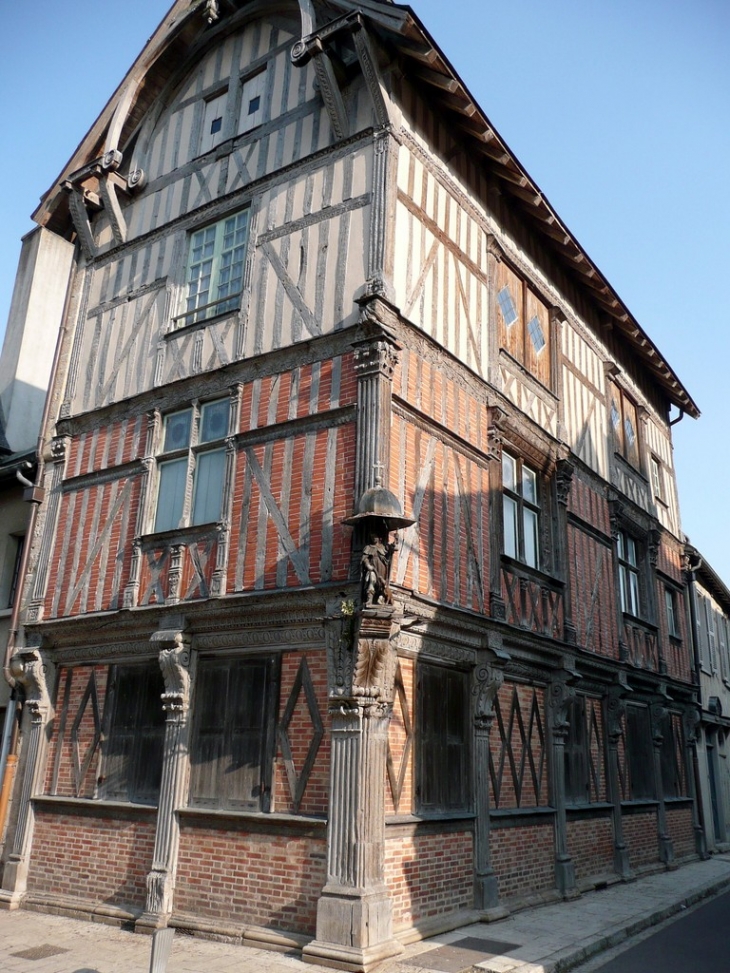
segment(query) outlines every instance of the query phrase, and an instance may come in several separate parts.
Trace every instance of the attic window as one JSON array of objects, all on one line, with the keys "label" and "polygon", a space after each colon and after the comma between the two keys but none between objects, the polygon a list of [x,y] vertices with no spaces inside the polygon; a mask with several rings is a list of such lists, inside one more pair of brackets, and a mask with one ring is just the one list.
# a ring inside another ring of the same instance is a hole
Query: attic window
[{"label": "attic window", "polygon": [[498,300],[501,313],[505,324],[508,328],[518,320],[518,316],[514,301],[508,287],[503,287],[498,294]]},{"label": "attic window", "polygon": [[223,140],[224,130],[223,124],[227,97],[227,92],[225,91],[217,96],[205,102],[200,150],[201,155],[209,151]]},{"label": "attic window", "polygon": [[241,92],[241,98],[239,130],[241,134],[249,131],[261,124],[264,120],[264,96],[267,76],[266,69],[243,81]]},{"label": "attic window", "polygon": [[528,332],[534,347],[536,353],[538,354],[545,348],[546,343],[542,328],[538,318],[535,316],[531,318],[528,324]]}]

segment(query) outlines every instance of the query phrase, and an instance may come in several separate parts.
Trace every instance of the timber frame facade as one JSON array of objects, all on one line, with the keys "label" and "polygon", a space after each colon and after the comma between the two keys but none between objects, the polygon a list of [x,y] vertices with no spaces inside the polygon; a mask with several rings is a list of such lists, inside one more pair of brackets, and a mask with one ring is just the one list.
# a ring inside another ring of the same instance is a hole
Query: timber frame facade
[{"label": "timber frame facade", "polygon": [[0,902],[131,918],[140,930],[170,925],[274,946],[297,945],[310,960],[363,971],[400,950],[402,942],[537,896],[574,896],[585,888],[704,852],[694,790],[697,696],[685,604],[684,553],[672,460],[670,409],[698,416],[690,395],[490,124],[410,8],[381,0],[272,2],[178,0],[35,213],[39,225],[76,243],[38,476],[46,497],[38,512],[23,592],[22,628],[6,672],[25,694],[22,752]]}]

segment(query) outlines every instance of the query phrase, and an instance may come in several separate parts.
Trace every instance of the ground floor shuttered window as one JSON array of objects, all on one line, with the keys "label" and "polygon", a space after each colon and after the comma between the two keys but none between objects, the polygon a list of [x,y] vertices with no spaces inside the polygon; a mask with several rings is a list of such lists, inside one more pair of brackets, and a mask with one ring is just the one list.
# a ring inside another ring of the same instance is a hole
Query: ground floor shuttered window
[{"label": "ground floor shuttered window", "polygon": [[274,745],[274,726],[278,688],[278,667],[275,657],[258,657],[236,660],[201,660],[196,679],[191,757],[190,805],[194,807],[211,807],[236,810],[267,811],[271,810],[271,775]]},{"label": "ground floor shuttered window", "polygon": [[165,724],[165,717],[161,698],[165,688],[159,665],[156,660],[145,665],[112,666],[108,693],[109,705],[105,738],[102,747],[103,760],[100,781],[99,796],[104,799],[146,804],[156,804],[159,794],[162,770]]},{"label": "ground floor shuttered window", "polygon": [[626,711],[626,741],[629,771],[630,788],[629,792],[631,800],[652,800],[656,798],[656,791],[654,769],[654,755],[649,712],[647,708],[628,704]]},{"label": "ground floor shuttered window", "polygon": [[463,671],[430,664],[418,664],[418,707],[417,712],[418,768],[417,798],[418,810],[427,812],[468,810],[471,804],[470,743],[470,717],[469,675]]}]

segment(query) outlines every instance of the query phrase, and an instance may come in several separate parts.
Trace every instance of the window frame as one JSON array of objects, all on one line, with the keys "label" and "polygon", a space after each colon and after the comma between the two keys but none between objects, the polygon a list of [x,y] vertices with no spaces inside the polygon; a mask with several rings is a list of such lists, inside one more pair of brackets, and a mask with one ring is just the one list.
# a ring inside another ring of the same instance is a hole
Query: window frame
[{"label": "window frame", "polygon": [[[540,532],[542,508],[540,502],[540,473],[519,456],[503,449],[502,454],[502,554],[534,570],[541,570],[542,548]],[[528,515],[533,517],[534,537],[534,561],[529,559],[526,544],[528,532]],[[508,550],[507,510],[511,508],[515,512],[512,519],[514,540],[512,551]],[[534,499],[525,496],[525,471],[530,474],[534,487]],[[505,459],[514,465],[513,486],[508,485],[505,469]]]},{"label": "window frame", "polygon": [[[161,429],[161,440],[156,454],[157,472],[152,533],[159,533],[220,522],[224,516],[224,503],[228,476],[227,459],[228,442],[233,433],[232,426],[234,412],[230,395],[204,401],[196,400],[182,408],[172,410],[162,416]],[[201,481],[203,461],[213,455],[220,457],[219,482],[220,500],[218,518],[198,517],[196,511]],[[187,444],[165,449],[169,420],[186,413],[190,415]],[[203,439],[207,410],[226,402],[227,411],[225,432],[218,436]],[[174,516],[161,517],[163,509],[161,505],[164,489],[168,489],[174,499],[166,501],[165,509],[180,510],[177,522],[173,524]],[[173,466],[182,469],[184,464],[184,474],[167,487],[165,470],[172,470]]]},{"label": "window frame", "polygon": [[[265,66],[259,70],[247,76],[241,78],[238,102],[239,107],[238,134],[242,135],[252,131],[263,123],[268,75],[267,67]],[[261,100],[254,113],[250,111],[250,102],[257,97]],[[244,112],[245,100],[249,98],[248,110]]]},{"label": "window frame", "polygon": [[[643,475],[642,451],[642,444],[640,434],[639,406],[630,395],[616,383],[609,383],[609,413],[608,417],[613,437],[614,451],[618,454],[634,469]],[[634,443],[628,442],[628,433],[627,422],[630,427],[634,437]]]},{"label": "window frame", "polygon": [[[494,306],[499,324],[499,343],[502,349],[519,363],[535,381],[552,392],[555,385],[553,359],[554,331],[551,307],[534,284],[512,266],[508,260],[500,259],[500,266],[504,266],[504,271],[500,271],[494,290]],[[534,336],[533,321],[537,321],[542,344],[538,349]],[[514,326],[519,328],[517,340],[509,340]],[[543,354],[547,360],[545,366],[541,364]],[[540,308],[544,313],[545,320],[541,320]],[[512,288],[513,279],[516,293]],[[509,320],[506,312],[509,308]]]},{"label": "window frame", "polygon": [[[240,310],[242,297],[246,284],[251,237],[250,233],[251,207],[247,205],[214,221],[191,228],[187,237],[187,254],[185,266],[185,276],[181,303],[185,308],[172,318],[172,332],[194,325],[203,324],[225,314],[234,313]],[[232,282],[240,287],[230,292],[225,292]],[[233,236],[229,246],[225,246],[227,234]],[[207,295],[203,301],[199,301],[200,295]]]},{"label": "window frame", "polygon": [[642,572],[641,542],[630,532],[622,528],[618,531],[616,547],[619,575],[619,596],[622,613],[638,619],[642,619],[643,601],[645,596],[643,595]]},{"label": "window frame", "polygon": [[679,596],[678,592],[671,586],[664,584],[665,606],[665,610],[668,636],[672,639],[681,640],[681,630],[679,624],[678,606]]},{"label": "window frame", "polygon": [[[273,807],[273,782],[281,659],[280,654],[255,654],[234,659],[208,657],[199,660],[194,693],[190,745],[190,779],[187,806],[194,809],[216,809],[230,811],[269,813]],[[258,794],[250,797],[235,794],[235,786],[239,779],[229,770],[213,770],[206,782],[202,768],[211,764],[211,759],[203,759],[202,754],[205,750],[204,735],[207,739],[207,746],[218,744],[217,762],[229,758],[234,764],[236,754],[235,739],[250,735],[257,727],[243,726],[236,722],[236,707],[243,695],[241,689],[247,678],[253,679],[254,670],[259,670],[264,680],[263,691],[255,695],[263,704],[258,731]],[[222,675],[226,681],[224,699],[216,692],[216,678]],[[218,716],[218,725],[205,728],[205,721],[215,710]],[[207,782],[213,794],[203,794]],[[203,698],[207,692],[210,698]]]}]

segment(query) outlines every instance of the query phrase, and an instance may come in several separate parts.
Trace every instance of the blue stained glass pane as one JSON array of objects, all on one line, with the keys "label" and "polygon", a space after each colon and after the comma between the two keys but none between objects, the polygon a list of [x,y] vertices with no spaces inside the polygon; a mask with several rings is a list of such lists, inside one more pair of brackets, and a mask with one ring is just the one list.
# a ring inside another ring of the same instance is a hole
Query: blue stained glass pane
[{"label": "blue stained glass pane", "polygon": [[248,114],[250,115],[255,114],[259,110],[261,97],[258,95],[251,99],[249,103]]},{"label": "blue stained glass pane", "polygon": [[201,409],[201,421],[200,442],[204,443],[224,438],[228,432],[230,406],[228,398],[213,402],[205,403]]},{"label": "blue stained glass pane", "polygon": [[614,428],[618,428],[620,421],[620,414],[615,401],[612,400],[611,407],[611,422]]},{"label": "blue stained glass pane", "polygon": [[537,316],[535,316],[528,322],[528,332],[536,352],[538,354],[545,348],[546,343],[540,322]]},{"label": "blue stained glass pane", "polygon": [[630,446],[634,445],[636,438],[635,431],[631,422],[629,418],[627,417],[624,422],[624,427],[627,441]]},{"label": "blue stained glass pane", "polygon": [[222,126],[222,121],[223,121],[222,117],[218,117],[211,122],[210,133],[215,134],[221,130]]},{"label": "blue stained glass pane", "polygon": [[167,415],[164,420],[164,451],[168,452],[179,449],[185,448],[189,446],[192,416],[192,409],[187,409],[179,412]]},{"label": "blue stained glass pane", "polygon": [[498,301],[500,309],[505,325],[509,327],[518,320],[518,315],[509,287],[505,286],[498,292]]}]

